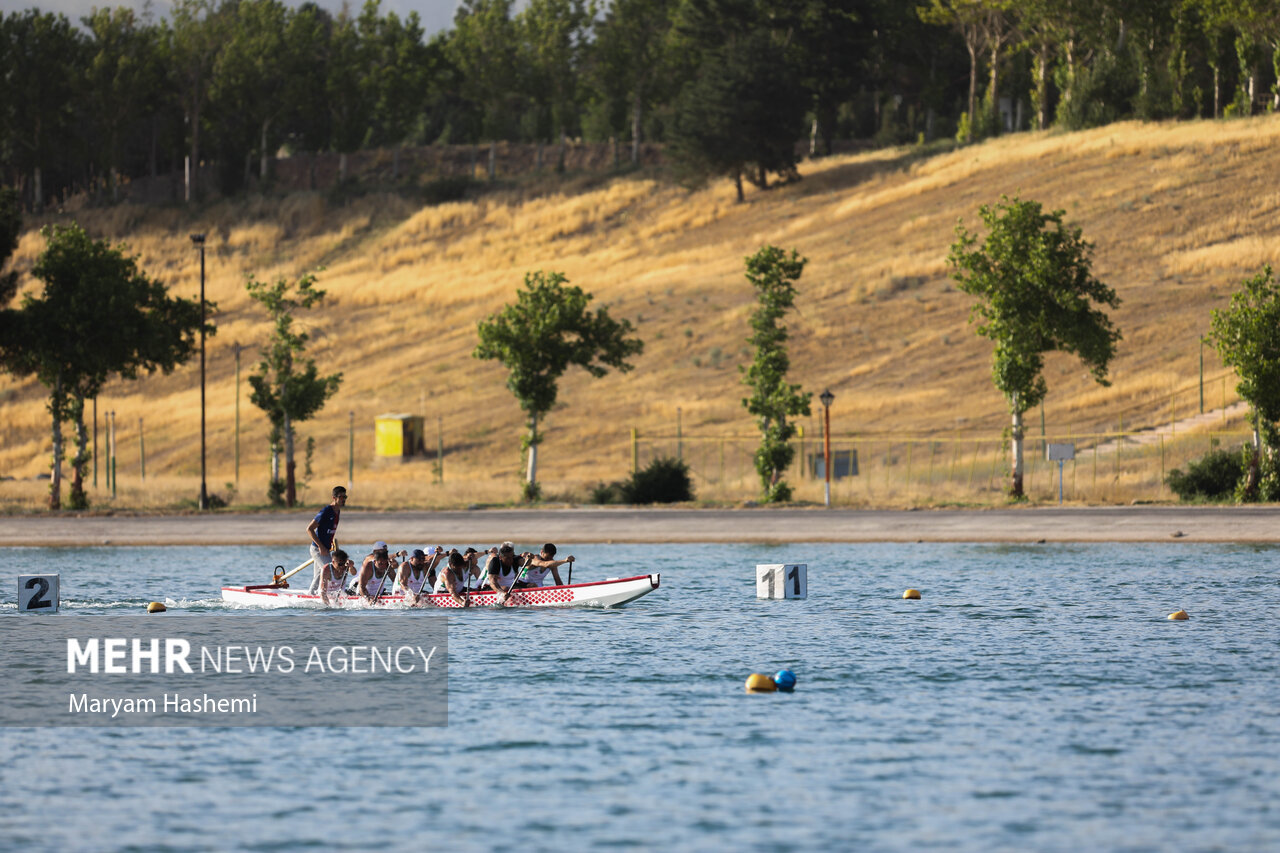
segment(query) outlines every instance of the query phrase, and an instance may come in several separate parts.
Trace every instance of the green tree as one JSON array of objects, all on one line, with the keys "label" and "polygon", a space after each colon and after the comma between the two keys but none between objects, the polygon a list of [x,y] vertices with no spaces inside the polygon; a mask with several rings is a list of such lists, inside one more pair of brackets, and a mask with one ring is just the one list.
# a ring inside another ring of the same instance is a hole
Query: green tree
[{"label": "green tree", "polygon": [[368,72],[368,90],[373,101],[372,128],[368,144],[393,146],[393,180],[399,177],[399,149],[419,120],[433,80],[433,56],[423,41],[423,31],[417,12],[412,13],[403,21],[394,13],[378,17],[379,0],[366,0],[358,23]]},{"label": "green tree", "polygon": [[181,93],[181,101],[189,131],[191,174],[190,185],[192,199],[198,198],[200,190],[199,173],[202,112],[207,100],[211,76],[225,37],[223,22],[212,0],[175,0],[171,15],[171,43],[168,47],[175,82]]},{"label": "green tree", "polygon": [[34,8],[5,18],[0,36],[0,53],[3,57],[3,95],[0,117],[7,120],[12,163],[32,180],[31,206],[37,211],[42,211],[45,195],[44,176],[53,159],[53,153],[69,137],[75,137],[74,124],[80,73],[83,67],[84,40],[63,14],[44,14]]},{"label": "green tree", "polygon": [[122,7],[97,9],[83,20],[90,32],[86,78],[88,95],[95,108],[92,113],[95,125],[100,129],[99,140],[104,144],[113,201],[117,201],[125,157],[125,145],[129,134],[155,109],[154,104],[163,98],[163,76],[159,62],[156,28],[140,24],[134,10]]},{"label": "green tree", "polygon": [[791,499],[791,488],[782,478],[794,457],[795,449],[790,443],[796,432],[796,425],[789,419],[810,413],[810,393],[802,391],[800,385],[786,382],[791,362],[785,345],[790,335],[781,321],[787,311],[793,307],[796,291],[794,284],[802,274],[806,261],[793,249],[789,256],[781,249],[767,244],[754,255],[746,258],[746,277],[756,291],[757,306],[751,317],[752,334],[747,341],[756,349],[752,365],[743,368],[744,383],[753,389],[752,395],[741,402],[756,419],[763,438],[754,458],[766,502],[785,502]]},{"label": "green tree", "polygon": [[606,115],[609,131],[621,135],[629,121],[632,165],[638,165],[646,115],[668,94],[671,61],[669,37],[676,0],[614,0],[597,30],[590,71],[590,83],[594,108]]},{"label": "green tree", "polygon": [[129,380],[158,369],[167,373],[192,356],[202,311],[198,302],[169,296],[163,284],[146,276],[134,258],[103,240],[93,241],[80,226],[74,225],[42,228],[47,245],[31,271],[44,285],[42,293],[24,297],[21,308],[4,323],[12,334],[3,341],[5,366],[18,375],[33,375],[50,390],[49,411],[52,418],[53,456],[50,509],[61,508],[62,424],[71,419],[77,432],[70,500],[73,509],[88,506],[82,479],[90,457],[83,402],[96,396],[113,373]]},{"label": "green tree", "polygon": [[560,142],[562,158],[565,138],[578,128],[578,78],[589,29],[598,12],[597,4],[588,0],[530,0],[529,4],[515,19],[521,50],[519,65],[525,71],[524,88],[537,113],[529,136],[544,138],[543,129]]},{"label": "green tree", "polygon": [[723,175],[734,179],[738,201],[744,201],[743,177],[766,189],[770,172],[793,178],[796,167],[795,141],[802,135],[806,104],[803,90],[787,62],[785,51],[762,29],[735,40],[704,58],[695,81],[685,86],[676,99],[670,137],[671,151],[686,182],[699,183],[709,177]]},{"label": "green tree", "polygon": [[538,423],[557,401],[559,379],[570,366],[579,366],[597,379],[605,375],[609,366],[625,373],[633,368],[627,360],[643,352],[643,341],[626,336],[633,330],[629,320],[614,320],[603,307],[593,312],[587,309],[593,297],[579,287],[569,285],[562,272],[526,272],[523,289],[518,292],[517,301],[478,323],[478,345],[473,353],[475,358],[498,361],[509,370],[507,385],[528,417],[528,434],[523,444],[529,453],[524,495],[526,500],[538,499],[537,471]]},{"label": "green tree", "polygon": [[513,0],[461,0],[455,15],[455,26],[446,45],[446,57],[457,70],[461,95],[479,116],[467,135],[470,140],[509,138],[514,137],[515,125],[514,116],[520,113],[517,69],[519,40],[512,14]]},{"label": "green tree", "polygon": [[1280,417],[1280,280],[1275,277],[1270,266],[1266,266],[1260,273],[1243,282],[1241,290],[1234,294],[1228,308],[1212,310],[1211,336],[1224,364],[1234,369],[1238,377],[1237,392],[1250,406],[1255,432],[1254,445],[1246,478],[1237,493],[1243,500],[1280,500],[1280,475],[1277,471],[1277,451],[1280,447],[1280,433],[1276,430]]},{"label": "green tree", "polygon": [[1045,215],[1039,203],[1003,197],[998,205],[979,208],[987,233],[982,243],[958,221],[948,261],[960,290],[977,298],[970,318],[978,320],[977,333],[994,341],[993,379],[997,389],[1004,395],[1012,416],[1013,465],[1010,494],[1017,499],[1023,497],[1023,414],[1043,400],[1048,391],[1043,375],[1044,352],[1063,351],[1078,355],[1098,383],[1108,386],[1107,370],[1121,336],[1105,313],[1093,304],[1117,308],[1120,302],[1114,290],[1094,277],[1091,270],[1092,245],[1082,239],[1080,228],[1064,224],[1061,209]]},{"label": "green tree", "polygon": [[[250,376],[251,402],[266,414],[270,422],[271,468],[270,500],[277,502],[282,491],[286,506],[293,507],[296,502],[295,455],[295,425],[313,417],[338,390],[342,379],[342,373],[320,376],[314,360],[303,356],[310,334],[294,329],[294,313],[314,307],[324,299],[325,291],[314,288],[316,276],[308,272],[292,283],[282,277],[272,284],[266,284],[251,277],[245,285],[250,297],[265,307],[273,323],[272,334],[254,374]],[[279,455],[282,443],[285,456],[285,480],[280,482]]]}]

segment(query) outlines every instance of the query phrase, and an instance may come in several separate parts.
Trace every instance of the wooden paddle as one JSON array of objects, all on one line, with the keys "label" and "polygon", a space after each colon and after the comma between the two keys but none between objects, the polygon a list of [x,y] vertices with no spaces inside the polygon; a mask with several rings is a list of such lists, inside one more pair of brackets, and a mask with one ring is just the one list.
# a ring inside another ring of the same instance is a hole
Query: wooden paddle
[{"label": "wooden paddle", "polygon": [[531,561],[532,557],[528,557],[520,567],[511,585],[507,588],[506,593],[501,606],[506,606],[506,602],[510,600],[510,597],[514,588],[529,566]]}]

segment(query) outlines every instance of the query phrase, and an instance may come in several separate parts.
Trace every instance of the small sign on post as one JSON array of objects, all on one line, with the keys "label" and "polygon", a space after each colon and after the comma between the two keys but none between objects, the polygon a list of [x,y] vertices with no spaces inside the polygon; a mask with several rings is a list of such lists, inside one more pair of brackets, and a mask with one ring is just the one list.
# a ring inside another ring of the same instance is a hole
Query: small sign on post
[{"label": "small sign on post", "polygon": [[25,575],[19,577],[18,611],[23,612],[35,612],[54,613],[58,611],[60,602],[59,591],[60,574],[48,574],[46,575]]},{"label": "small sign on post", "polygon": [[1059,465],[1059,504],[1063,504],[1063,466],[1065,462],[1075,458],[1075,451],[1074,444],[1057,444],[1051,443],[1047,445],[1047,457],[1048,461],[1057,461]]},{"label": "small sign on post", "polygon": [[786,599],[807,599],[807,564],[758,564],[756,568],[757,598],[777,600]]}]

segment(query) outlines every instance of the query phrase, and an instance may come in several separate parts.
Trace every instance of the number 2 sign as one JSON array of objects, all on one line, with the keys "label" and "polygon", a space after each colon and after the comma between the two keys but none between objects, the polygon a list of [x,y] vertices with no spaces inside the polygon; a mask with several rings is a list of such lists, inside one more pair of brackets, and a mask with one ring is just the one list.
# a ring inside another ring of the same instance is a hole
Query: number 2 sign
[{"label": "number 2 sign", "polygon": [[59,574],[43,575],[19,576],[18,611],[53,613],[59,610]]}]

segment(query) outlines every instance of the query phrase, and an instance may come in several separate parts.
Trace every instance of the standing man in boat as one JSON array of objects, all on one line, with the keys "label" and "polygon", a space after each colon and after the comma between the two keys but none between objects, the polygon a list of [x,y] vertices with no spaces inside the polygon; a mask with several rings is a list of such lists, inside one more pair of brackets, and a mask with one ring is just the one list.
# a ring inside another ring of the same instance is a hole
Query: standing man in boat
[{"label": "standing man in boat", "polygon": [[331,602],[330,596],[336,604],[344,589],[349,571],[354,567],[346,552],[341,549],[335,549],[332,553],[330,563],[325,566],[321,573],[319,588],[319,594],[324,605],[329,606]]},{"label": "standing man in boat", "polygon": [[430,592],[436,584],[436,567],[443,556],[443,550],[438,546],[431,550],[430,558],[422,549],[415,549],[409,559],[400,566],[397,582],[400,589],[404,591],[406,601],[412,606],[417,606],[424,589]]},{"label": "standing man in boat", "polygon": [[324,567],[330,563],[332,550],[341,511],[347,500],[347,489],[343,486],[335,486],[332,490],[332,502],[317,513],[307,529],[310,540],[310,553],[313,563],[313,576],[309,589],[310,594],[318,594]]},{"label": "standing man in boat", "polygon": [[522,576],[515,584],[515,589],[523,589],[542,586],[547,572],[551,573],[556,586],[564,585],[557,571],[559,566],[572,563],[576,559],[572,556],[562,559],[554,559],[558,548],[552,543],[546,543],[538,554],[526,553],[522,555],[526,563],[526,567]]}]

